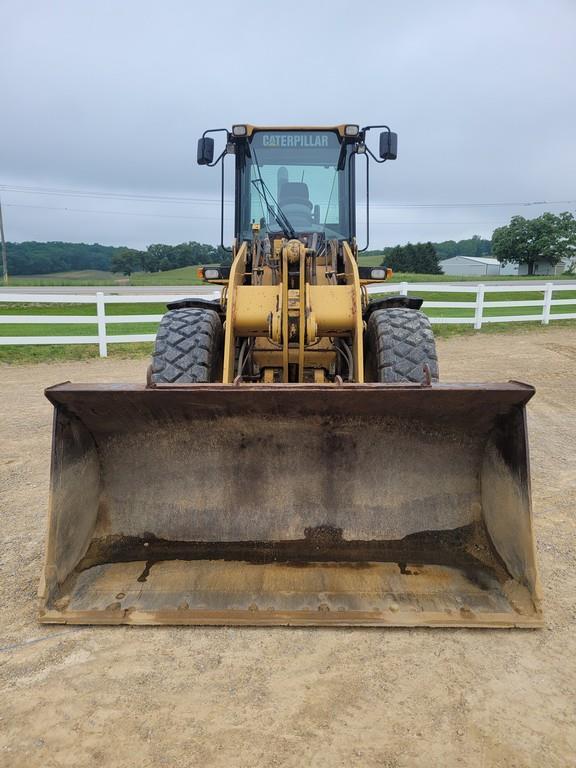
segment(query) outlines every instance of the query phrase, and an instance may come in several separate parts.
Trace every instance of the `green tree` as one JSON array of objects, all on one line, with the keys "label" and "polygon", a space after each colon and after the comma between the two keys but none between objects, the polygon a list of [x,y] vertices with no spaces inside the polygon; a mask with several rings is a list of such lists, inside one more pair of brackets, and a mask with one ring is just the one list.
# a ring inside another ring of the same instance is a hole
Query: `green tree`
[{"label": "green tree", "polygon": [[399,245],[392,248],[386,249],[386,253],[381,265],[391,268],[393,271],[397,272],[404,271],[405,264],[405,260],[403,256],[403,248]]},{"label": "green tree", "polygon": [[422,274],[440,274],[441,270],[438,263],[438,258],[432,242],[414,244],[410,243],[404,246],[398,245],[392,248],[385,249],[385,255],[381,265],[391,268],[395,272]]},{"label": "green tree", "polygon": [[405,267],[403,271],[413,273],[417,271],[419,260],[419,255],[416,246],[409,242],[403,249],[404,253],[404,259]]},{"label": "green tree", "polygon": [[170,246],[159,244],[153,244],[148,246],[142,257],[142,262],[144,271],[149,272],[158,272],[160,262],[165,255]]},{"label": "green tree", "polygon": [[142,269],[143,252],[134,249],[124,248],[112,256],[111,263],[111,268],[113,272],[120,272],[129,277],[135,271],[143,270]]},{"label": "green tree", "polygon": [[431,241],[419,245],[421,252],[421,272],[424,274],[441,274],[442,271],[439,265],[438,258],[435,247]]},{"label": "green tree", "polygon": [[520,215],[512,217],[510,224],[496,229],[492,237],[492,252],[503,263],[528,264],[528,275],[534,274],[536,262],[543,261],[556,266],[563,258],[575,256],[576,248],[576,221],[571,213],[565,212],[558,215],[547,212],[534,219],[526,219]]},{"label": "green tree", "polygon": [[479,235],[475,235],[470,238],[458,241],[453,240],[433,243],[435,249],[439,260],[450,258],[456,256],[486,257],[491,255],[491,241],[480,237]]}]

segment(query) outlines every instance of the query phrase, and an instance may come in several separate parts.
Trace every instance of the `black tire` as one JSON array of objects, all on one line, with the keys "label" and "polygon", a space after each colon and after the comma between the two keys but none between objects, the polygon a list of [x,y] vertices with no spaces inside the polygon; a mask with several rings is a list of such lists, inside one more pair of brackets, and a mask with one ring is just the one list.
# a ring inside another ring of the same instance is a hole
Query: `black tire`
[{"label": "black tire", "polygon": [[221,321],[216,312],[209,310],[189,308],[168,311],[164,316],[158,329],[152,361],[151,383],[203,383],[221,381],[223,349],[223,330]]},{"label": "black tire", "polygon": [[433,332],[428,317],[419,311],[405,308],[392,308],[374,311],[369,318],[366,335],[366,380],[380,383],[413,382],[422,383],[426,381],[425,364],[429,368],[432,381],[438,381],[439,375],[438,362]]}]

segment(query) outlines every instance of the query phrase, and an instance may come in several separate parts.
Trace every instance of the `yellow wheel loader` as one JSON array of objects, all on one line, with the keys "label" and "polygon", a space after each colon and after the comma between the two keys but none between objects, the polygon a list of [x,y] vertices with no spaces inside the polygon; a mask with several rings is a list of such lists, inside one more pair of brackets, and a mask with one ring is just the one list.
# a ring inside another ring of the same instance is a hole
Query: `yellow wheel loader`
[{"label": "yellow wheel loader", "polygon": [[[224,148],[215,160],[214,131],[206,131],[198,146],[198,164],[212,166],[231,156],[235,163],[235,238],[230,266],[201,268],[204,281],[221,287],[221,301],[193,298],[172,303],[160,325],[147,382],[140,385],[59,384],[46,390],[54,412],[48,541],[39,620],[54,623],[538,627],[542,621],[532,525],[525,407],[535,390],[523,383],[465,384],[439,383],[434,337],[420,299],[398,295],[370,300],[365,286],[385,280],[390,270],[359,266],[356,235],[355,166],[396,159],[397,136],[385,126],[346,126],[273,128],[238,125],[222,130]],[[377,154],[368,147],[368,133],[381,128]]]}]

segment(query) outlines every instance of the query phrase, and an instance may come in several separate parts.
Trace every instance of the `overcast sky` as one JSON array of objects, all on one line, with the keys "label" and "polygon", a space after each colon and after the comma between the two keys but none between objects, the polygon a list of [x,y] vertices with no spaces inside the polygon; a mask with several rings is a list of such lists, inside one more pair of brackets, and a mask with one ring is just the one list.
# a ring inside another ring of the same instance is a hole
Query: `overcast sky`
[{"label": "overcast sky", "polygon": [[[292,2],[158,0],[0,0],[0,188],[7,240],[68,240],[143,247],[152,242],[176,243],[191,239],[217,243],[219,171],[195,165],[196,141],[204,129],[237,123],[288,124],[388,123],[399,134],[399,160],[372,168],[372,247],[417,240],[459,239],[476,233],[486,236],[512,216],[576,210],[576,0],[440,0]],[[178,198],[169,201],[145,200],[145,195]],[[227,197],[232,198],[232,177],[228,176]],[[545,200],[549,205],[524,205]]]}]

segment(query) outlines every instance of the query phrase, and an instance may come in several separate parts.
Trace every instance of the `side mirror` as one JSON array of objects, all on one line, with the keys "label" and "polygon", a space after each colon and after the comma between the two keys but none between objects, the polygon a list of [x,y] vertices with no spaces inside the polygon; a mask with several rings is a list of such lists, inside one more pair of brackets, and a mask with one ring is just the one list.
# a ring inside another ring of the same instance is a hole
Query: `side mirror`
[{"label": "side mirror", "polygon": [[380,138],[379,155],[382,160],[395,160],[397,157],[397,134],[389,131],[380,132]]},{"label": "side mirror", "polygon": [[208,165],[213,162],[214,154],[214,139],[210,137],[205,137],[198,140],[197,163],[200,165]]}]

